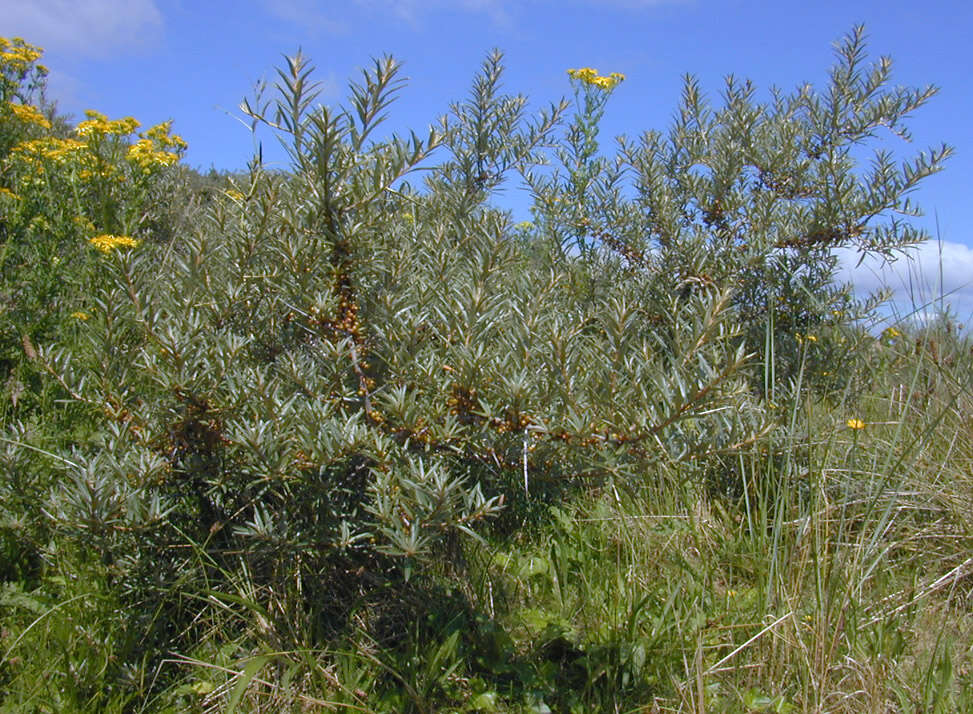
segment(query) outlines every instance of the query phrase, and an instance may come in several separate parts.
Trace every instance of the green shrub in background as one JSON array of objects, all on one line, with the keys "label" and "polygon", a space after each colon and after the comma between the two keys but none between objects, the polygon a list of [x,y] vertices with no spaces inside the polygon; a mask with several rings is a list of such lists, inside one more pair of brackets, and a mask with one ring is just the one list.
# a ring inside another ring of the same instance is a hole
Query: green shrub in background
[{"label": "green shrub in background", "polygon": [[[869,174],[856,173],[853,148],[884,126],[902,133],[901,120],[934,92],[887,89],[888,61],[867,71],[860,29],[846,39],[824,95],[806,87],[758,105],[749,84],[728,83],[723,109],[709,110],[691,80],[671,134],[647,133],[638,144],[623,139],[613,160],[598,153],[597,124],[622,75],[571,70],[578,111],[566,122],[566,102],[530,118],[523,97],[502,94],[500,54],[489,56],[469,95],[424,137],[381,137],[377,130],[401,85],[396,62],[383,58],[350,87],[347,107],[318,107],[309,63],[298,54],[281,69],[277,97],[244,102],[252,122],[273,129],[291,153],[291,170],[275,174],[254,160],[249,175],[235,178],[189,230],[140,236],[155,173],[180,149],[163,125],[132,143],[133,124],[92,115],[74,133],[97,141],[39,136],[4,159],[4,186],[37,186],[32,198],[63,230],[65,250],[86,250],[86,266],[100,277],[60,313],[76,312],[70,331],[34,341],[53,382],[97,423],[95,438],[62,457],[59,483],[42,499],[55,547],[48,560],[107,587],[84,596],[127,613],[105,630],[125,661],[104,665],[143,696],[163,650],[196,646],[210,628],[247,629],[267,651],[318,646],[354,626],[394,643],[402,633],[404,595],[464,587],[470,539],[516,537],[530,515],[577,494],[603,489],[619,504],[665,474],[697,480],[753,457],[778,419],[770,399],[798,398],[802,378],[833,387],[828,360],[854,357],[861,334],[851,323],[866,309],[833,284],[837,246],[888,253],[922,238],[896,216],[913,211],[904,196],[946,159],[948,147],[897,168],[881,153]],[[490,200],[511,174],[521,174],[534,195],[534,222],[518,225]],[[614,631],[584,661],[608,688],[634,682],[646,656],[634,650],[606,676],[598,663],[614,658]],[[79,216],[102,220],[98,232],[66,228]],[[26,236],[21,208],[3,219]],[[24,454],[11,451],[6,473],[18,472]]]}]

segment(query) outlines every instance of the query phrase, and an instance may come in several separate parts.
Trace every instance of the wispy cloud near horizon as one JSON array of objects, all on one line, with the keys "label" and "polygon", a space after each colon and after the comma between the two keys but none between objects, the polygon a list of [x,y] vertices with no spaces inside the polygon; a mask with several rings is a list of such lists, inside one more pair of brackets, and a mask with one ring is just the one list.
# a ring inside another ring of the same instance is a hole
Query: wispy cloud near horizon
[{"label": "wispy cloud near horizon", "polygon": [[973,316],[973,249],[965,244],[942,240],[927,242],[908,250],[906,255],[891,263],[877,257],[868,257],[857,267],[859,256],[855,251],[839,251],[840,266],[839,281],[853,283],[857,295],[864,297],[885,288],[892,291],[892,307],[897,314],[903,316],[912,313],[923,314],[931,308],[946,307],[962,322],[968,322]]}]

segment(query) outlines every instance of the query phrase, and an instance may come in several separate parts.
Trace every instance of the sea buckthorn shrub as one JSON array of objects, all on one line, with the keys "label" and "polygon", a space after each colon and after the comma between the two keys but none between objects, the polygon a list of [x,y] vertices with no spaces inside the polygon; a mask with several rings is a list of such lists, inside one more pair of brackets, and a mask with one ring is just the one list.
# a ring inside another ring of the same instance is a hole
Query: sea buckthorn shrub
[{"label": "sea buckthorn shrub", "polygon": [[[41,356],[72,394],[109,420],[98,449],[72,455],[79,469],[46,504],[62,537],[96,556],[136,602],[173,602],[187,589],[227,587],[241,567],[272,602],[279,635],[309,611],[333,626],[375,585],[462,567],[456,547],[512,504],[546,499],[572,488],[607,485],[637,488],[659,461],[706,460],[738,449],[764,434],[765,418],[744,377],[748,354],[739,341],[729,292],[713,287],[687,297],[656,298],[660,312],[645,309],[651,277],[597,275],[581,259],[519,235],[509,215],[490,206],[490,195],[511,171],[538,160],[559,122],[562,105],[528,118],[524,98],[500,93],[500,56],[489,57],[470,94],[424,137],[377,139],[374,131],[399,86],[396,63],[382,59],[351,90],[348,108],[314,107],[310,67],[298,56],[282,72],[279,99],[244,104],[253,120],[274,126],[292,151],[292,171],[274,174],[255,163],[249,177],[230,188],[197,231],[178,237],[167,249],[102,240],[112,277],[93,297],[95,308],[74,349],[46,348]],[[421,165],[429,170],[421,191],[404,181]],[[434,149],[446,156],[428,166]]]},{"label": "sea buckthorn shrub", "polygon": [[[638,145],[623,139],[614,160],[600,154],[597,124],[623,75],[572,70],[578,110],[568,121],[566,102],[529,116],[526,98],[500,92],[501,57],[489,56],[469,93],[426,136],[383,136],[377,131],[400,85],[397,63],[383,58],[351,86],[346,107],[319,106],[309,63],[298,54],[281,69],[276,98],[259,95],[242,106],[256,126],[272,129],[290,151],[291,170],[272,173],[255,160],[249,175],[230,184],[197,226],[163,245],[107,227],[87,240],[106,278],[94,288],[73,345],[43,344],[39,358],[70,395],[106,420],[97,447],[72,453],[70,474],[44,504],[60,538],[95,559],[133,606],[150,602],[174,621],[159,631],[183,632],[196,602],[228,597],[244,578],[260,601],[259,630],[279,649],[300,620],[318,634],[345,621],[362,600],[414,576],[461,572],[463,539],[484,533],[499,516],[538,503],[584,488],[638,489],[664,462],[691,476],[709,472],[767,434],[776,418],[766,393],[793,373],[774,374],[777,356],[803,364],[797,344],[824,342],[827,320],[840,328],[854,317],[847,294],[829,283],[835,266],[829,249],[854,244],[867,251],[889,251],[920,237],[914,232],[870,226],[871,219],[908,208],[901,198],[945,159],[946,149],[899,170],[884,163],[863,178],[855,174],[850,146],[920,105],[933,90],[884,92],[886,63],[863,75],[858,34],[844,44],[825,99],[808,88],[755,105],[749,85],[730,84],[724,109],[709,111],[691,81],[671,135],[646,134]],[[494,205],[494,194],[514,174],[523,176],[534,197],[534,221],[520,224]]]}]

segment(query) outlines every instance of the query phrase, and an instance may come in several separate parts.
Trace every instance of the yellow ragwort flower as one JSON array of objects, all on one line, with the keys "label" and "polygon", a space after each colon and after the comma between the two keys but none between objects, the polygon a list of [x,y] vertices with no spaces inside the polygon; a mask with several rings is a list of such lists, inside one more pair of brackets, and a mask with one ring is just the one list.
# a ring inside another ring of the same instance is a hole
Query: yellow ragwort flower
[{"label": "yellow ragwort flower", "polygon": [[18,120],[27,123],[38,125],[45,129],[51,129],[51,125],[49,120],[41,114],[35,106],[9,103],[10,110]]},{"label": "yellow ragwort flower", "polygon": [[593,68],[587,67],[578,69],[569,69],[567,72],[571,78],[600,89],[608,91],[615,87],[625,79],[625,75],[617,72],[612,73],[606,76],[600,76],[597,70]]},{"label": "yellow ragwort flower", "polygon": [[155,166],[170,166],[180,160],[178,154],[170,152],[157,150],[152,140],[144,138],[131,145],[127,152],[127,159],[141,169],[143,173],[149,174]]},{"label": "yellow ragwort flower", "polygon": [[84,121],[80,122],[75,128],[75,133],[81,136],[88,136],[97,133],[105,133],[108,121],[106,116],[94,110],[86,110],[85,113],[88,118]]},{"label": "yellow ragwort flower", "polygon": [[140,126],[140,122],[132,117],[127,117],[116,120],[108,120],[105,114],[92,110],[86,110],[85,114],[89,118],[79,123],[75,129],[75,133],[79,136],[84,137],[99,135],[109,135],[126,136],[132,133]]},{"label": "yellow ragwort flower", "polygon": [[576,79],[582,81],[587,82],[598,76],[597,70],[593,68],[587,67],[586,68],[574,69],[569,69],[567,72],[572,79]]},{"label": "yellow ragwort flower", "polygon": [[142,138],[151,140],[164,149],[171,149],[178,153],[188,148],[188,144],[183,138],[178,135],[170,133],[171,129],[172,121],[170,120],[153,126],[138,135]]},{"label": "yellow ragwort flower", "polygon": [[4,65],[18,72],[27,72],[29,65],[41,57],[43,52],[39,47],[26,43],[22,38],[14,37],[12,41],[5,38],[0,38],[0,65]]},{"label": "yellow ragwort flower", "polygon": [[126,117],[118,120],[113,120],[109,122],[109,133],[121,136],[126,136],[134,132],[142,124],[133,117]]},{"label": "yellow ragwort flower", "polygon": [[113,250],[124,247],[127,248],[134,248],[138,246],[138,241],[127,236],[117,236],[109,234],[103,234],[89,239],[89,243],[98,250],[108,255]]},{"label": "yellow ragwort flower", "polygon": [[865,423],[860,419],[856,418],[852,418],[847,420],[846,424],[849,429],[857,430],[861,430],[865,428]]},{"label": "yellow ragwort flower", "polygon": [[80,321],[84,321],[88,320],[90,316],[86,313],[81,311],[78,311],[71,313],[71,317]]},{"label": "yellow ragwort flower", "polygon": [[20,160],[30,163],[34,160],[45,159],[60,163],[73,156],[77,152],[87,149],[86,144],[74,139],[61,139],[53,137],[45,137],[22,142],[13,148],[11,154]]}]

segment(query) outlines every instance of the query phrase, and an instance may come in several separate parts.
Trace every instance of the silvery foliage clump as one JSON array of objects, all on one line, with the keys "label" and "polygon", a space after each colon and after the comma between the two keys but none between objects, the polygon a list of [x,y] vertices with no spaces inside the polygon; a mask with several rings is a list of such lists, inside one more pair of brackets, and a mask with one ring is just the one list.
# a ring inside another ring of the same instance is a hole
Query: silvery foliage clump
[{"label": "silvery foliage clump", "polygon": [[[671,134],[646,133],[638,143],[622,139],[614,161],[597,153],[596,128],[606,97],[579,85],[579,111],[560,140],[567,102],[530,117],[525,98],[500,92],[500,55],[489,56],[468,97],[423,136],[380,138],[375,132],[401,85],[395,61],[381,59],[351,87],[347,109],[318,106],[309,64],[298,55],[281,70],[277,98],[243,105],[254,125],[273,128],[291,152],[291,171],[271,172],[258,161],[194,231],[157,250],[150,246],[110,256],[82,349],[44,351],[53,375],[105,420],[99,448],[71,455],[79,470],[51,496],[50,515],[125,577],[161,577],[165,561],[182,568],[203,553],[226,568],[242,557],[250,573],[299,583],[306,577],[366,571],[371,577],[396,560],[410,569],[436,561],[459,533],[471,536],[510,502],[586,483],[638,487],[660,463],[708,463],[744,448],[768,432],[770,421],[755,380],[753,325],[780,308],[779,295],[821,320],[842,296],[826,280],[835,270],[830,248],[847,244],[882,253],[919,238],[894,220],[888,229],[870,223],[890,212],[912,210],[902,197],[945,158],[946,150],[896,169],[881,154],[864,178],[854,174],[852,148],[883,126],[902,133],[899,120],[932,93],[883,90],[887,64],[862,74],[859,35],[850,37],[824,97],[804,88],[759,106],[749,85],[729,82],[723,110],[707,109],[691,80]],[[508,177],[520,174],[534,192],[535,223],[519,225],[490,201]]]},{"label": "silvery foliage clump", "polygon": [[[953,150],[945,144],[899,160],[886,138],[912,141],[905,120],[937,93],[937,88],[890,87],[892,61],[887,56],[869,64],[863,27],[857,27],[835,46],[836,60],[823,91],[805,83],[790,93],[772,87],[765,102],[750,81],[727,76],[720,107],[708,102],[696,78],[686,76],[681,103],[667,132],[648,131],[635,138],[619,137],[614,158],[597,153],[597,122],[576,121],[559,155],[560,170],[527,174],[544,227],[565,247],[657,278],[652,295],[687,293],[706,287],[728,289],[739,324],[744,325],[747,344],[776,369],[778,383],[794,378],[803,363],[833,370],[849,340],[819,340],[814,354],[802,353],[802,335],[842,333],[840,328],[870,314],[886,295],[855,301],[848,286],[838,283],[838,248],[897,260],[907,248],[930,237],[909,221],[922,213],[908,198],[922,180],[941,169]],[[589,91],[583,100],[590,104],[597,91]]]}]

